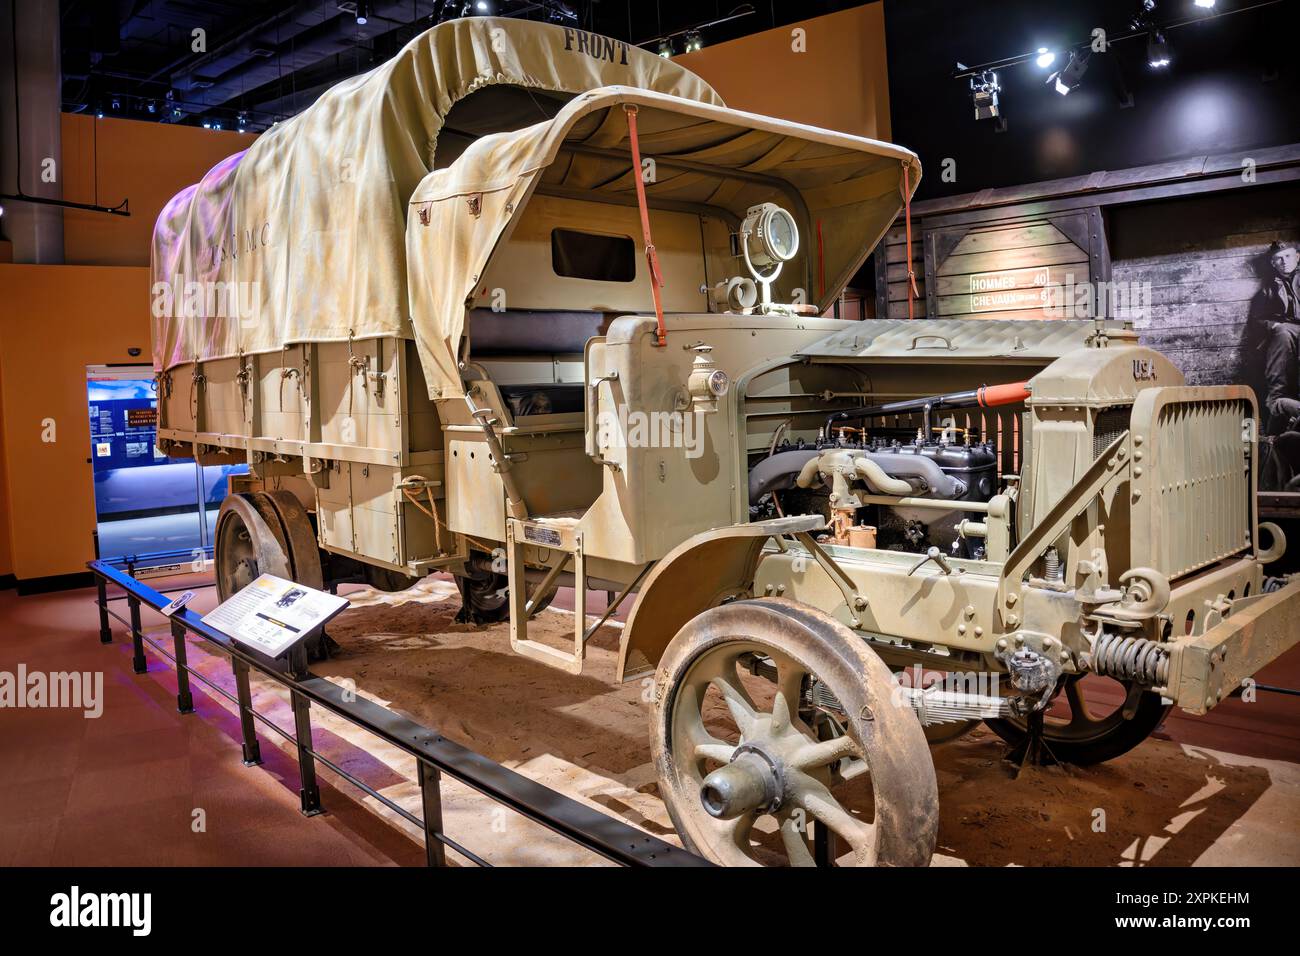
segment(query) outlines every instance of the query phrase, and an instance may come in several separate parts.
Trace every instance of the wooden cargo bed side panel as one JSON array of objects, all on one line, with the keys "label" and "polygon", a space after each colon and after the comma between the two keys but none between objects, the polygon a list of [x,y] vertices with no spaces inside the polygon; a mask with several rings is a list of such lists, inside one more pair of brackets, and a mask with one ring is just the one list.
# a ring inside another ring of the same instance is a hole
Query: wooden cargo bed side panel
[{"label": "wooden cargo bed side panel", "polygon": [[304,346],[294,346],[278,354],[259,355],[256,363],[257,399],[261,412],[260,430],[255,437],[283,440],[303,440],[305,433],[305,423],[309,415],[310,408],[304,388]]}]

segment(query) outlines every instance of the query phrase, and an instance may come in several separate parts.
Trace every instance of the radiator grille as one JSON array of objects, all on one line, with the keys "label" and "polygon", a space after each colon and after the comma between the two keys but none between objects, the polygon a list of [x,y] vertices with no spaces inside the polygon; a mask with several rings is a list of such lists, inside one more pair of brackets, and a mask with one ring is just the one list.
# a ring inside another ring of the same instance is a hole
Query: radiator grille
[{"label": "radiator grille", "polygon": [[1234,400],[1172,402],[1164,406],[1157,416],[1149,462],[1156,496],[1152,546],[1156,567],[1172,577],[1188,573],[1240,551],[1249,544],[1251,489],[1249,446],[1243,442],[1243,420],[1251,414],[1244,401]]},{"label": "radiator grille", "polygon": [[1116,439],[1125,431],[1129,429],[1132,406],[1128,405],[1110,407],[1103,409],[1098,413],[1094,426],[1094,435],[1093,448],[1094,460]]}]

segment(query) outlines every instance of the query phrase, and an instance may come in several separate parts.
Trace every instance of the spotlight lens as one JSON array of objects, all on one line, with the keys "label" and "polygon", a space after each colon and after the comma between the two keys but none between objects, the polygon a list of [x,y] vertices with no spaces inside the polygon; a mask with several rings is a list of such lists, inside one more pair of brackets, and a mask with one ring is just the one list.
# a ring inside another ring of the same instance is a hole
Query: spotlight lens
[{"label": "spotlight lens", "polygon": [[1210,9],[1214,8],[1216,0],[1194,0],[1194,5],[1199,8],[1204,9]]},{"label": "spotlight lens", "polygon": [[1045,68],[1053,64],[1056,58],[1056,54],[1046,48],[1039,48],[1037,57],[1035,61],[1038,67]]},{"label": "spotlight lens", "polygon": [[780,261],[787,261],[792,258],[797,250],[798,242],[797,230],[790,214],[784,210],[776,210],[768,221],[767,239],[772,257]]}]

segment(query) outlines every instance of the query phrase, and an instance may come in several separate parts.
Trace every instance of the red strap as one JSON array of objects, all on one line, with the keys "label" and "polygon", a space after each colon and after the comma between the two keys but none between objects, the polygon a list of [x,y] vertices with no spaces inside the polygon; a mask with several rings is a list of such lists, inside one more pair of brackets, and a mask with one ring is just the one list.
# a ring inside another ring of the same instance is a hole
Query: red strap
[{"label": "red strap", "polygon": [[903,180],[902,191],[905,209],[905,227],[907,258],[908,295],[908,305],[909,319],[914,319],[914,299],[919,296],[913,264],[912,252],[913,246],[910,211],[910,167],[906,162],[903,166]]},{"label": "red strap", "polygon": [[657,322],[657,346],[662,347],[666,346],[666,331],[660,289],[664,285],[651,232],[646,194],[642,174],[642,167],[636,120],[637,106],[633,104],[625,104],[633,164],[633,173],[636,189],[645,246],[645,253],[648,263]]},{"label": "red strap", "polygon": [[817,239],[818,247],[818,299],[824,298],[825,288],[825,275],[824,248],[822,228],[822,220],[819,218],[816,222]]}]

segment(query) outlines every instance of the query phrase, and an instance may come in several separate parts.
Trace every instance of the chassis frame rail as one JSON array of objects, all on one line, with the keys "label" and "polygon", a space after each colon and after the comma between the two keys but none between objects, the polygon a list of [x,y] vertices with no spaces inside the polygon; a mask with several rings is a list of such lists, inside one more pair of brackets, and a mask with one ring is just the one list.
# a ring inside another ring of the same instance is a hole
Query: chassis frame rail
[{"label": "chassis frame rail", "polygon": [[[177,676],[177,703],[180,714],[194,713],[190,681],[191,676],[239,707],[245,766],[262,763],[255,725],[258,720],[297,747],[302,812],[309,817],[323,812],[315,772],[316,760],[424,831],[428,866],[446,866],[446,846],[480,866],[492,865],[443,833],[440,781],[443,774],[600,856],[625,866],[709,866],[708,861],[575,801],[439,734],[310,672],[302,661],[281,670],[277,663],[243,649],[225,635],[204,624],[198,614],[184,608],[171,618],[172,652],[143,632],[141,606],[159,610],[170,602],[165,595],[104,559],[86,565],[96,578],[100,641],[113,643],[110,617],[125,626],[132,637],[134,673],[146,673],[145,646],[173,663]],[[422,799],[422,817],[414,815],[312,749],[310,711],[313,703],[401,749],[416,760]],[[252,709],[250,673],[254,669],[288,689],[295,720],[295,733],[289,733]],[[230,659],[236,683],[236,697],[188,667],[185,640],[190,634],[210,642]],[[110,609],[109,584],[122,589],[129,608],[129,621]]]}]

